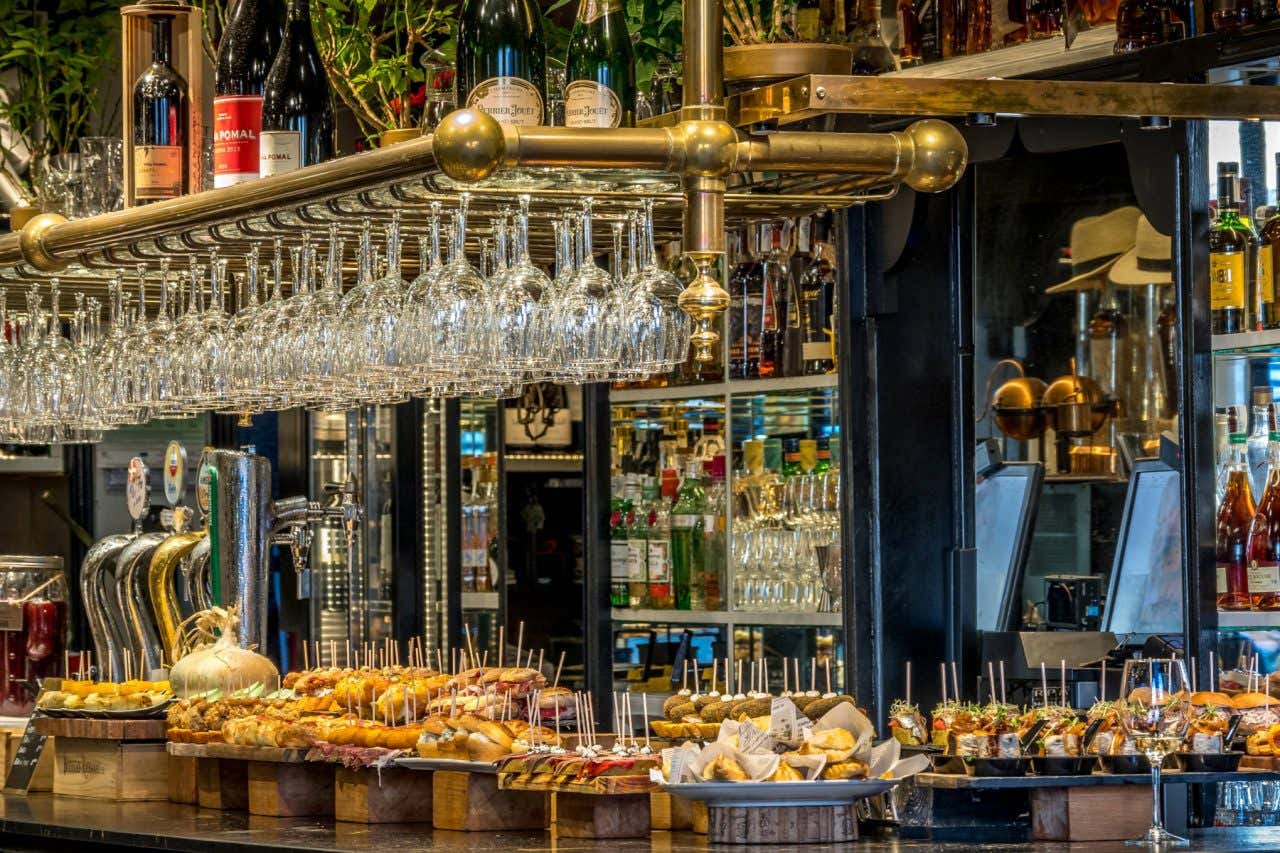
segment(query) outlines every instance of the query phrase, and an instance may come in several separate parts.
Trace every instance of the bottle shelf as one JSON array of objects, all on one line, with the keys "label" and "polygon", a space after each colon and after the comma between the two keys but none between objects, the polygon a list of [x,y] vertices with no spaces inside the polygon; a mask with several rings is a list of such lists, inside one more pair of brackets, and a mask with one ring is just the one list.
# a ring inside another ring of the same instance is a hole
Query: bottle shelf
[{"label": "bottle shelf", "polygon": [[778,392],[819,390],[838,386],[838,376],[834,374],[810,376],[731,380],[724,382],[653,388],[614,390],[609,391],[611,403],[677,400],[763,394]]},{"label": "bottle shelf", "polygon": [[503,460],[504,469],[509,473],[581,473],[583,469],[583,454],[554,454],[546,456],[532,455],[519,455],[507,454]]},{"label": "bottle shelf", "polygon": [[1007,78],[1050,74],[1079,65],[1111,59],[1114,55],[1116,32],[1114,23],[1081,32],[1068,50],[1062,36],[1028,42],[983,53],[944,60],[881,75],[889,78],[979,79],[991,77]]},{"label": "bottle shelf", "polygon": [[1247,356],[1252,354],[1263,355],[1273,352],[1280,352],[1280,329],[1212,335],[1212,352],[1218,356],[1236,355]]},{"label": "bottle shelf", "polygon": [[1218,628],[1243,629],[1280,629],[1280,611],[1218,611]]},{"label": "bottle shelf", "polygon": [[654,609],[612,608],[612,619],[615,625],[622,622],[686,625],[794,626],[801,627],[839,627],[843,624],[842,613],[812,613],[761,611],[691,611]]}]

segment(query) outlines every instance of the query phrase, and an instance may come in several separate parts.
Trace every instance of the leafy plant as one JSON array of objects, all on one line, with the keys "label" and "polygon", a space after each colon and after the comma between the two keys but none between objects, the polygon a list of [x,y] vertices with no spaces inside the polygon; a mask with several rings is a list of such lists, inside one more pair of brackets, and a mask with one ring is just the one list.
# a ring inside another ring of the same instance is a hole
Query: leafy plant
[{"label": "leafy plant", "polygon": [[104,113],[97,112],[100,85],[112,71],[113,46],[119,40],[119,3],[112,0],[61,0],[54,16],[43,11],[36,0],[15,0],[7,4],[0,39],[0,112],[0,167],[9,169],[34,198],[38,176],[34,173],[48,156],[70,152],[80,137],[102,133],[115,122],[119,99]]},{"label": "leafy plant", "polygon": [[318,48],[331,84],[366,134],[375,135],[391,129],[416,127],[420,119],[426,72],[420,63],[421,58],[446,43],[457,6],[452,0],[312,0],[313,18]]},{"label": "leafy plant", "polygon": [[211,62],[216,66],[217,52],[217,46],[228,15],[235,0],[193,0],[192,5],[200,9],[203,15],[202,45],[204,52]]}]

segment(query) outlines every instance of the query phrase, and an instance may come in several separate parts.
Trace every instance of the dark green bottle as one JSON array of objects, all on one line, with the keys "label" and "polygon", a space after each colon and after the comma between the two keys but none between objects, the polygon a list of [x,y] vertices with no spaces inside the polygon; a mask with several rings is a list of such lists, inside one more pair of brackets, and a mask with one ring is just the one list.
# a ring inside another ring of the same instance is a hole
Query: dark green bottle
[{"label": "dark green bottle", "polygon": [[456,42],[457,92],[459,106],[484,110],[502,123],[525,126],[539,126],[545,123],[545,47],[540,14],[530,0],[466,0],[460,16]]},{"label": "dark green bottle", "polygon": [[634,56],[621,0],[580,0],[578,15],[570,40],[566,61],[565,124],[570,127],[634,127],[636,85]]}]

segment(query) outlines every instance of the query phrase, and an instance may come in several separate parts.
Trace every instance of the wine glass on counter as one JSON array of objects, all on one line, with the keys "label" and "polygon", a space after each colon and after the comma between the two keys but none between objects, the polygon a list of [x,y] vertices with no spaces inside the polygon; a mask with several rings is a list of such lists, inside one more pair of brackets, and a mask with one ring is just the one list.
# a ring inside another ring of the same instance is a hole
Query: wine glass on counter
[{"label": "wine glass on counter", "polygon": [[1152,826],[1143,838],[1131,840],[1125,843],[1136,846],[1186,846],[1188,841],[1167,831],[1164,826],[1161,804],[1161,766],[1166,756],[1177,750],[1184,740],[1190,723],[1190,698],[1192,691],[1183,662],[1179,659],[1150,658],[1126,661],[1122,674],[1122,693],[1118,708],[1118,720],[1123,732],[1148,759],[1152,768],[1153,808]]}]

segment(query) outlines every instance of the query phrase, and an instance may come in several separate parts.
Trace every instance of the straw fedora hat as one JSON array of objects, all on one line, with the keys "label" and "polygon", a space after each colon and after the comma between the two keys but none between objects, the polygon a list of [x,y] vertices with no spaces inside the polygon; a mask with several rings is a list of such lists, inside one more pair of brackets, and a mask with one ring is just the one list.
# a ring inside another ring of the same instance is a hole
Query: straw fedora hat
[{"label": "straw fedora hat", "polygon": [[1125,206],[1101,215],[1082,218],[1073,224],[1070,236],[1070,249],[1073,269],[1083,270],[1069,279],[1045,290],[1048,294],[1099,289],[1103,283],[1103,275],[1125,253],[1134,247],[1134,237],[1136,224],[1142,213],[1136,206]]},{"label": "straw fedora hat", "polygon": [[1122,255],[1108,273],[1109,280],[1116,286],[1142,286],[1152,284],[1172,284],[1171,237],[1156,230],[1144,215],[1137,222],[1134,248]]}]

